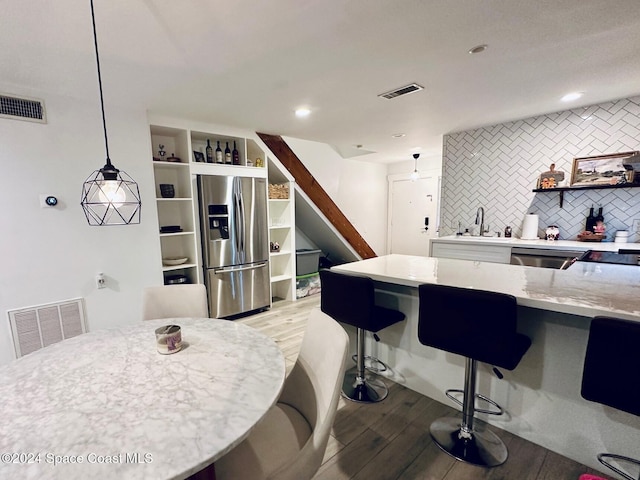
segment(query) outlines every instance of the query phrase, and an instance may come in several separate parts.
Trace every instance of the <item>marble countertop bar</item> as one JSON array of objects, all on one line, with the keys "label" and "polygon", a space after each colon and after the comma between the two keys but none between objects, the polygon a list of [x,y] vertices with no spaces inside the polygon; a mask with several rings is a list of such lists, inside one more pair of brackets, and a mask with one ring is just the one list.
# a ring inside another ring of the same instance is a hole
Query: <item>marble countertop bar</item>
[{"label": "marble countertop bar", "polygon": [[412,287],[416,287],[422,283],[431,283],[506,293],[516,297],[519,305],[546,310],[583,316],[609,315],[640,322],[640,298],[637,293],[640,282],[640,267],[634,266],[577,262],[566,270],[562,270],[450,259],[392,254],[333,267],[337,271],[366,275],[377,281]]},{"label": "marble countertop bar", "polygon": [[640,250],[640,243],[589,242],[585,242],[574,240],[565,240],[549,241],[541,239],[537,240],[526,240],[513,237],[509,238],[505,237],[452,236],[445,236],[431,239],[431,242],[448,243],[466,245],[487,245],[529,248],[537,248],[555,250],[576,250],[583,251],[592,250],[609,251],[616,252],[620,249],[635,249]]},{"label": "marble countertop bar", "polygon": [[[90,332],[47,347],[0,367],[0,389],[2,393],[2,421],[0,425],[0,453],[5,454],[0,465],[0,479],[154,479],[183,479],[214,461],[244,439],[279,396],[285,378],[285,363],[281,351],[272,339],[245,325],[225,320],[180,318],[148,321],[115,329]],[[180,324],[184,349],[174,354],[162,355],[157,352],[154,330],[161,325]]]}]

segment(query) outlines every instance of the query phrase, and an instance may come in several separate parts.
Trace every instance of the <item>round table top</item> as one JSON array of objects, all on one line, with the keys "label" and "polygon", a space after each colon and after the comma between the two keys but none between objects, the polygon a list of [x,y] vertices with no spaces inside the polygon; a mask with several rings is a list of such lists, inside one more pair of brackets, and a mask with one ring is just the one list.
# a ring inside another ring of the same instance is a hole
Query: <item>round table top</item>
[{"label": "round table top", "polygon": [[[90,332],[47,347],[0,367],[0,385],[3,419],[0,423],[0,478],[43,479],[154,479],[185,478],[213,462],[242,441],[278,398],[285,378],[284,357],[274,341],[251,327],[227,320],[181,318],[148,321],[115,329]],[[156,349],[155,328],[171,324],[181,325],[183,349],[176,353],[162,356]]]}]

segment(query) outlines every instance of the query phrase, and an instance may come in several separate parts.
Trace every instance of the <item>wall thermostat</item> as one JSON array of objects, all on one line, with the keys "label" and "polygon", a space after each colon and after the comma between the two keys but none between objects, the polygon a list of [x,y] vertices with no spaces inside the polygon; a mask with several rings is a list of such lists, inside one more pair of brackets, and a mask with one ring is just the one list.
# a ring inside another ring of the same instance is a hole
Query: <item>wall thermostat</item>
[{"label": "wall thermostat", "polygon": [[52,195],[41,194],[40,197],[40,204],[42,208],[49,207],[53,207],[57,205],[58,205],[58,198]]}]

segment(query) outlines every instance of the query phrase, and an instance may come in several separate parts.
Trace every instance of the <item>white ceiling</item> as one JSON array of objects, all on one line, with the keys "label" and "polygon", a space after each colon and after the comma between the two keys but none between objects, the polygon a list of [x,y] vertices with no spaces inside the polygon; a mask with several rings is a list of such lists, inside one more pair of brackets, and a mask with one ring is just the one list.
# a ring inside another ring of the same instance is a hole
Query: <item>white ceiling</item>
[{"label": "white ceiling", "polygon": [[[359,159],[385,163],[411,159],[414,147],[421,147],[423,156],[440,154],[443,134],[640,94],[640,0],[157,0],[94,0],[107,118],[109,104],[129,104],[158,113],[328,143],[343,152],[373,151]],[[0,91],[7,93],[46,92],[98,100],[89,0],[23,1],[3,0],[0,34]],[[412,82],[423,85],[425,90],[391,100],[381,99],[377,95]],[[585,91],[583,98],[568,105],[558,99],[571,91]],[[304,104],[314,111],[304,120],[294,118],[293,110]],[[467,50],[482,43],[490,45],[486,52],[471,56]],[[406,133],[404,138],[392,138],[395,133]]]}]

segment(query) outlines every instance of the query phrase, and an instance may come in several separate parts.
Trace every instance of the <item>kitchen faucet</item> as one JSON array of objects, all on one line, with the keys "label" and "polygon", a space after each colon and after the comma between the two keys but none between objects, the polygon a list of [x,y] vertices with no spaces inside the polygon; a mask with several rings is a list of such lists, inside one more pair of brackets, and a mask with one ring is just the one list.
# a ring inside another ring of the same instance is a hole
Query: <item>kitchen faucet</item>
[{"label": "kitchen faucet", "polygon": [[480,206],[477,210],[475,224],[480,226],[480,236],[484,236],[484,208]]}]

